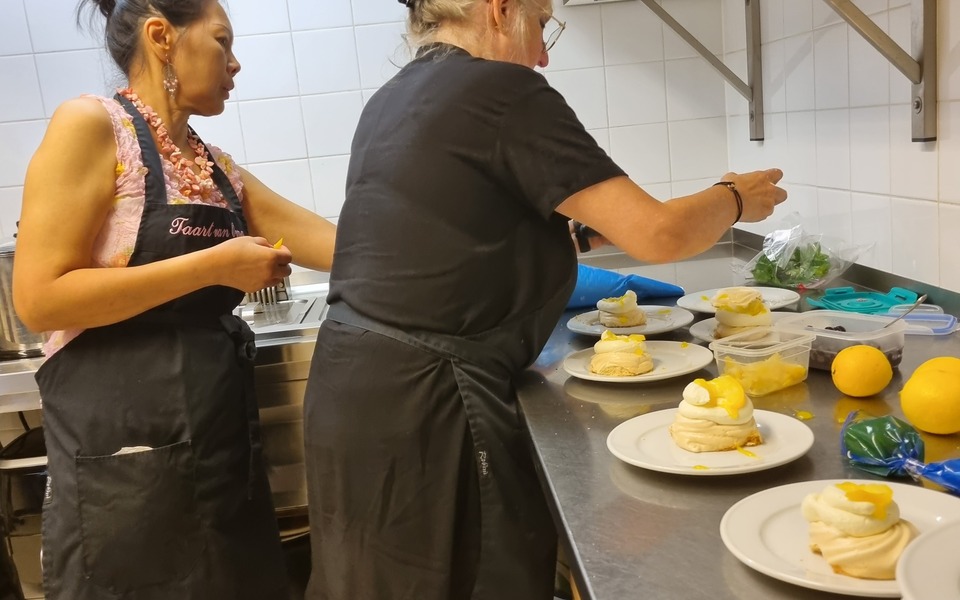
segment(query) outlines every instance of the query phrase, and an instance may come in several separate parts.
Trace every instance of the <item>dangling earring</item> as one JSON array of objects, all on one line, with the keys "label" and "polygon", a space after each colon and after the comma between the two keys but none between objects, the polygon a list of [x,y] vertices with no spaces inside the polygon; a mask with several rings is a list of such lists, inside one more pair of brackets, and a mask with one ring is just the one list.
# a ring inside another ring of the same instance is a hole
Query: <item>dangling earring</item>
[{"label": "dangling earring", "polygon": [[163,85],[170,98],[173,99],[179,87],[179,81],[173,69],[171,62],[167,59],[163,68]]}]

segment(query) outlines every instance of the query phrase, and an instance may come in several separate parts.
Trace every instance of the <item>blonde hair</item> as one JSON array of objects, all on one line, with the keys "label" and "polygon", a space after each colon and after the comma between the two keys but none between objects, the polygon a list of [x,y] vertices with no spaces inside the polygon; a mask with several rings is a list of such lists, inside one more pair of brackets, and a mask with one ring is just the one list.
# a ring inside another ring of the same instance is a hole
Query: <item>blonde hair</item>
[{"label": "blonde hair", "polygon": [[[411,49],[415,54],[417,49],[436,42],[437,31],[446,24],[462,24],[468,22],[473,12],[487,0],[414,0],[408,3],[407,35],[406,40]],[[525,19],[519,18],[509,25],[511,34],[520,40],[525,36],[527,27]],[[543,10],[537,4],[537,0],[517,0],[521,10],[520,14],[524,15],[530,10]]]}]

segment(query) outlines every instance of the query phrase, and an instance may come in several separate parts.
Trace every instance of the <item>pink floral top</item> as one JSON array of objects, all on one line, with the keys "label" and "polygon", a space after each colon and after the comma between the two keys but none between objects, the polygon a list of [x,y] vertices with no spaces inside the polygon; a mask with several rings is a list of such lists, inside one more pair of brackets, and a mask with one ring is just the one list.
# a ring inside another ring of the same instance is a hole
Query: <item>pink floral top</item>
[{"label": "pink floral top", "polygon": [[[117,146],[116,187],[114,203],[94,243],[92,261],[94,267],[125,267],[133,254],[145,201],[145,171],[135,130],[131,117],[115,99],[89,95],[99,100],[111,117]],[[216,189],[207,201],[184,197],[176,184],[179,180],[173,165],[166,157],[161,157],[169,204],[204,203],[227,207],[227,202]],[[208,145],[210,152],[226,175],[241,199],[243,188],[241,177],[231,157],[216,147]],[[48,358],[81,333],[84,329],[71,329],[51,332],[44,346],[44,353]]]}]

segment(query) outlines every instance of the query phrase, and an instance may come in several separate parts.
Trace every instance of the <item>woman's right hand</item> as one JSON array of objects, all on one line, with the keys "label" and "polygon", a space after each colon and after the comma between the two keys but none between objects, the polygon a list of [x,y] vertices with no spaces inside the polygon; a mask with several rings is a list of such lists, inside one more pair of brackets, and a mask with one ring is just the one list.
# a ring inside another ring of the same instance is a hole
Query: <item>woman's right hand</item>
[{"label": "woman's right hand", "polygon": [[776,205],[784,201],[787,197],[787,192],[783,189],[776,185],[784,175],[780,169],[773,168],[765,170],[741,174],[727,173],[721,180],[733,182],[743,201],[743,213],[740,218],[740,222],[758,222],[771,215]]},{"label": "woman's right hand", "polygon": [[276,249],[263,237],[242,236],[226,241],[208,250],[216,257],[212,262],[216,271],[214,276],[219,284],[238,289],[250,293],[279,283],[291,273],[290,263],[293,255],[284,245]]}]

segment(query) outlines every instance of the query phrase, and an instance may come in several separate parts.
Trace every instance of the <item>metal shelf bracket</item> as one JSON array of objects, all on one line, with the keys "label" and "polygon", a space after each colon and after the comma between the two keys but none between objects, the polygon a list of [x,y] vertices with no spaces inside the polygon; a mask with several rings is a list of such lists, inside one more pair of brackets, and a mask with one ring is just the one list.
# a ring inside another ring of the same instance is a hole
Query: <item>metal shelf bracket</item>
[{"label": "metal shelf bracket", "polygon": [[760,34],[760,0],[745,0],[747,71],[747,82],[745,82],[711,52],[692,34],[678,22],[654,0],[641,0],[645,5],[686,42],[712,66],[719,72],[721,76],[749,102],[749,118],[750,140],[759,141],[764,139],[763,112],[762,68]]},{"label": "metal shelf bracket", "polygon": [[896,43],[850,0],[824,0],[834,11],[913,83],[911,104],[912,118],[912,142],[923,142],[937,140],[937,0],[911,0],[911,56]]}]

